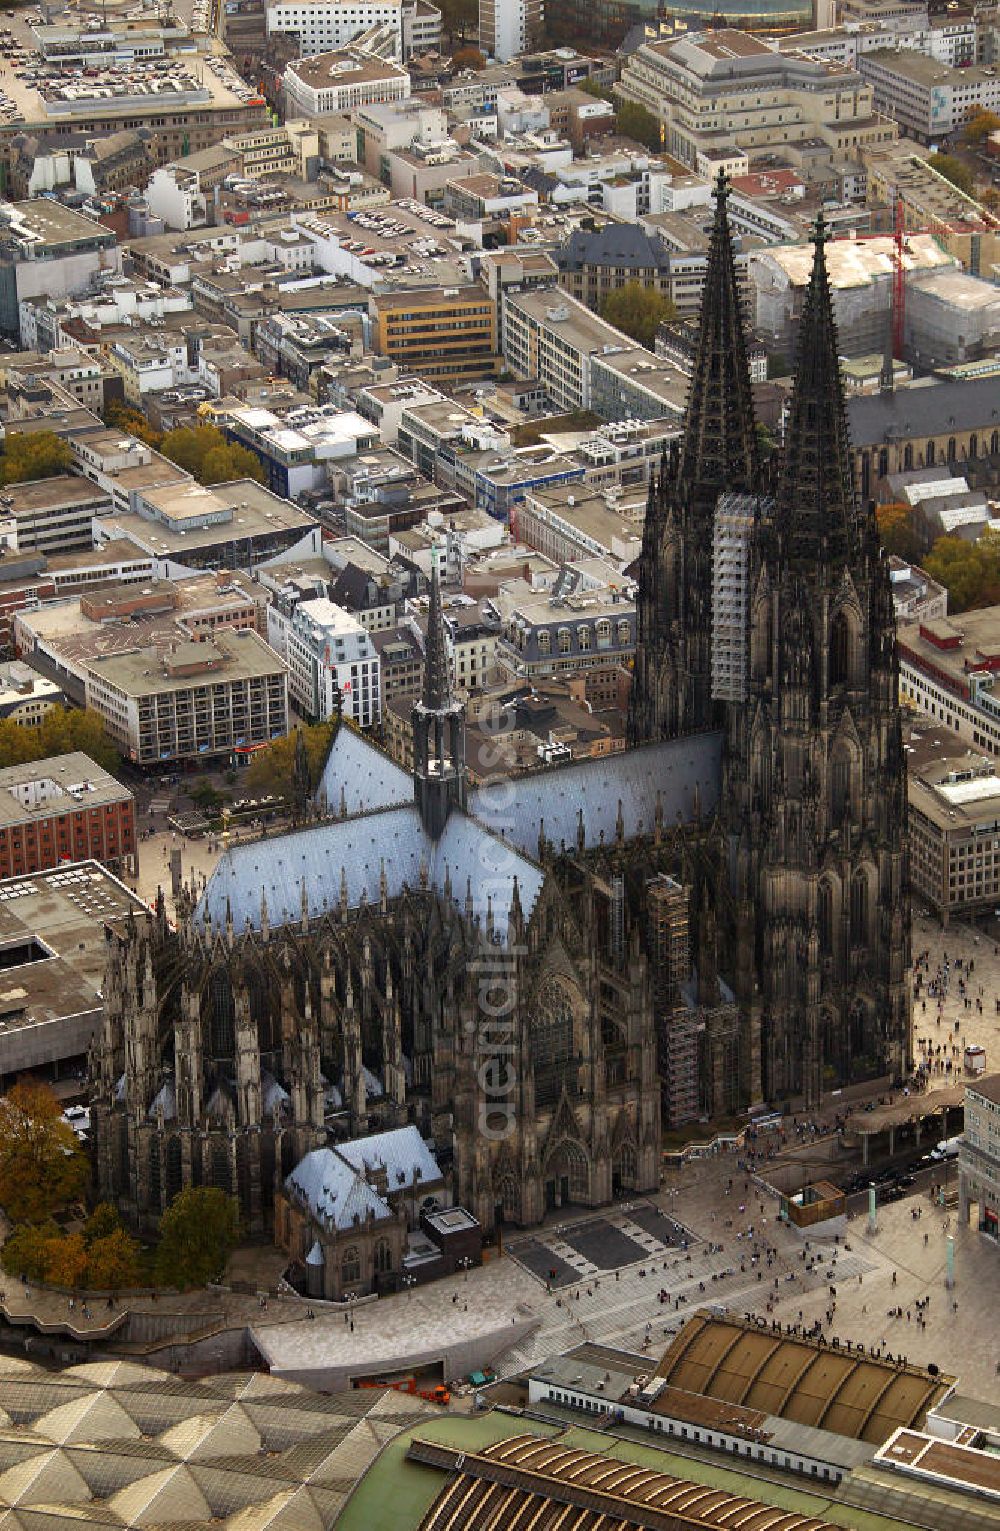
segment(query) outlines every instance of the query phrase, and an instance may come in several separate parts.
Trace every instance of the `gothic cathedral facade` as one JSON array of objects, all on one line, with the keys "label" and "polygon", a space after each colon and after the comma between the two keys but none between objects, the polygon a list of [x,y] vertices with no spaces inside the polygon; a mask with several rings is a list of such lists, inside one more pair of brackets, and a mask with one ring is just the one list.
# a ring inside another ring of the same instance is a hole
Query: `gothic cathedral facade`
[{"label": "gothic cathedral facade", "polygon": [[717,728],[724,730],[723,778],[710,882],[719,966],[740,1010],[741,1068],[750,1101],[802,1099],[814,1107],[824,1092],[865,1078],[902,1077],[911,1065],[906,764],[902,740],[893,604],[887,560],[879,545],[873,507],[860,505],[854,487],[822,221],[817,226],[813,267],[799,329],[796,375],[782,447],[765,467],[760,462],[724,185],[720,177],[699,348],[684,439],[651,492],[641,558],[639,644],[629,720],[630,743]]}]

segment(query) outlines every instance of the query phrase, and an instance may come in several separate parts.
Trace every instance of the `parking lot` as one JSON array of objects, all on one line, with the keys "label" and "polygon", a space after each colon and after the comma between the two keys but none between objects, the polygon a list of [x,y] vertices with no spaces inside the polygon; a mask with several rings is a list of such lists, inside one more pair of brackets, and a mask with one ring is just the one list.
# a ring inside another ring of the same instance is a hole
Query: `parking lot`
[{"label": "parking lot", "polygon": [[[79,9],[68,9],[46,22],[39,11],[5,13],[0,28],[0,122],[63,120],[99,108],[155,106],[210,101],[218,105],[256,101],[258,92],[241,78],[217,38],[203,43],[203,53],[171,54],[168,41],[158,50],[155,40],[161,24],[140,8],[134,11],[115,11],[107,21]],[[149,56],[132,57],[134,38],[128,35],[129,23],[138,23],[149,38]],[[201,25],[192,14],[193,29]],[[86,35],[88,29],[103,36]]]}]

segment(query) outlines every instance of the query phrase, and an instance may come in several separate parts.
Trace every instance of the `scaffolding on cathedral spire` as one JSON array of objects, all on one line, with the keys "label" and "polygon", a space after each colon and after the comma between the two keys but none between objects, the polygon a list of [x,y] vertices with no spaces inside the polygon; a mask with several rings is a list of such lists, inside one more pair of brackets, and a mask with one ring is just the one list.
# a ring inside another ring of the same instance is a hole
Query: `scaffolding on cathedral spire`
[{"label": "scaffolding on cathedral spire", "polygon": [[424,705],[430,709],[439,709],[446,706],[450,700],[450,682],[448,657],[440,590],[440,581],[437,559],[432,556],[432,572],[427,630],[426,637],[424,674],[422,696]]},{"label": "scaffolding on cathedral spire", "polygon": [[853,484],[849,436],[833,306],[825,258],[826,228],[821,212],[815,226],[813,264],[799,328],[797,363],[776,498],[778,531],[785,559],[797,567],[813,567],[831,562],[850,562],[859,544],[859,515]]}]

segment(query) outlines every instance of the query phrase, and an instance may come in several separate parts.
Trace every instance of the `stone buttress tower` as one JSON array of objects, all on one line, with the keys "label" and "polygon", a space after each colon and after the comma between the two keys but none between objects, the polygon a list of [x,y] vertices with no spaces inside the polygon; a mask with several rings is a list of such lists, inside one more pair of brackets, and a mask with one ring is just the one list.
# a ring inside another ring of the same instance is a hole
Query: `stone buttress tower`
[{"label": "stone buttress tower", "polygon": [[816,233],[814,262],[800,327],[796,380],[774,500],[758,500],[748,547],[748,625],[744,700],[729,705],[725,783],[722,808],[726,827],[732,907],[743,913],[728,934],[736,997],[755,1030],[754,1076],[764,1097],[802,1096],[814,1106],[822,1092],[857,1079],[901,1074],[910,1062],[909,917],[906,851],[906,765],[902,746],[894,615],[887,561],[879,546],[873,510],[859,506],[853,489],[847,425],[821,218]]}]

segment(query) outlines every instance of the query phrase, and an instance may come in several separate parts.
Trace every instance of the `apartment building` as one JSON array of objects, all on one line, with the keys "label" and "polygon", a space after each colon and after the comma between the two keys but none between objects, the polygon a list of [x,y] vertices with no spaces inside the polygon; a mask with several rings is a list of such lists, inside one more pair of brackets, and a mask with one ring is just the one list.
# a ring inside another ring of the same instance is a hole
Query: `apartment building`
[{"label": "apartment building", "polygon": [[863,150],[896,140],[896,126],[876,113],[873,88],[856,70],[800,52],[780,53],[749,33],[729,29],[691,34],[675,41],[645,43],[627,60],[621,76],[621,94],[647,107],[663,124],[664,149],[703,175],[722,165],[738,164],[748,151],[761,151],[811,139],[821,139],[838,159],[858,158]]},{"label": "apartment building", "polygon": [[959,1200],[960,1216],[964,1224],[968,1224],[971,1203],[977,1206],[977,1228],[995,1241],[1000,1239],[1000,1073],[966,1083],[964,1107],[964,1132],[959,1144]]},{"label": "apartment building", "polygon": [[375,349],[397,365],[402,373],[410,373],[442,385],[494,376],[498,370],[496,305],[479,285],[431,290],[374,294],[371,300],[375,321]]},{"label": "apartment building", "polygon": [[545,11],[544,0],[479,0],[479,41],[483,53],[500,62],[506,62],[536,47],[543,28]]},{"label": "apartment building", "polygon": [[635,603],[622,592],[598,588],[564,596],[530,591],[501,594],[502,631],[496,646],[496,663],[501,674],[513,679],[531,679],[604,668],[627,666],[635,654]]},{"label": "apartment building", "polygon": [[88,756],[78,751],[0,769],[0,879],[32,873],[65,863],[92,859],[114,867],[125,867],[134,875],[138,869],[134,795]]},{"label": "apartment building", "polygon": [[288,670],[285,663],[254,630],[219,631],[204,640],[178,638],[165,647],[136,648],[94,658],[87,663],[86,704],[102,716],[107,731],[124,756],[137,764],[149,765],[186,759],[245,758],[257,747],[288,732]]},{"label": "apartment building", "polygon": [[368,630],[351,614],[325,597],[303,601],[288,609],[279,602],[268,608],[268,637],[272,648],[288,662],[290,695],[298,711],[311,720],[326,719],[341,711],[361,728],[377,725],[381,718],[379,653]]}]

